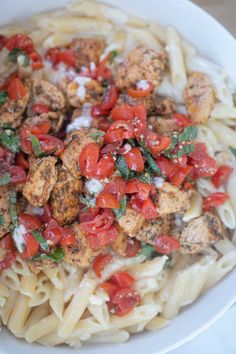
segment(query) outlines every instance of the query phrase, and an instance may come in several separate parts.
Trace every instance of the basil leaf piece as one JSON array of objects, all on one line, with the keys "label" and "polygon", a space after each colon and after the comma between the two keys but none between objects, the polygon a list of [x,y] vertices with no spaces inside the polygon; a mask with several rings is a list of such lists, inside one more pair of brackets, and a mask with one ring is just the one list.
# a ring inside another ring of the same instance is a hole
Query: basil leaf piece
[{"label": "basil leaf piece", "polygon": [[124,196],[120,204],[120,208],[118,209],[112,209],[114,214],[115,214],[116,218],[117,219],[121,218],[124,214],[126,210],[127,200],[126,196]]},{"label": "basil leaf piece", "polygon": [[9,195],[9,209],[11,220],[10,230],[13,231],[18,225],[17,207],[17,196],[16,192],[10,192]]},{"label": "basil leaf piece", "polygon": [[21,49],[17,48],[13,48],[9,53],[7,56],[6,60],[7,62],[11,62],[15,64],[16,64],[18,56],[22,54],[24,55],[24,53]]},{"label": "basil leaf piece", "polygon": [[118,54],[119,53],[115,50],[114,50],[110,52],[109,59],[110,65],[114,60],[115,58]]},{"label": "basil leaf piece", "polygon": [[7,99],[8,95],[7,96],[7,91],[0,91],[0,105],[4,104]]},{"label": "basil leaf piece", "polygon": [[49,249],[49,245],[40,232],[35,230],[36,231],[31,231],[31,233],[36,240],[37,240],[40,245],[41,248],[45,251],[47,251]]},{"label": "basil leaf piece", "polygon": [[198,131],[196,126],[189,126],[185,128],[181,134],[179,134],[178,139],[179,142],[184,142],[193,140],[197,138],[197,135]]},{"label": "basil leaf piece", "polygon": [[147,154],[146,157],[148,165],[150,169],[161,177],[163,176],[161,171],[159,167],[157,165],[155,161],[150,154]]},{"label": "basil leaf piece", "polygon": [[153,173],[152,175],[151,171],[148,171],[148,170],[144,172],[139,174],[140,175],[135,176],[138,177],[136,178],[143,182],[148,184],[152,184],[153,180]]},{"label": "basil leaf piece", "polygon": [[0,180],[0,186],[2,186],[6,185],[10,182],[11,178],[11,177],[10,173],[6,172],[4,172],[1,177]]},{"label": "basil leaf piece", "polygon": [[0,226],[3,226],[5,224],[5,220],[3,214],[0,214]]},{"label": "basil leaf piece", "polygon": [[189,154],[193,152],[194,152],[195,148],[195,145],[193,144],[186,144],[188,145],[184,145],[180,146],[180,147],[174,157],[179,158],[183,157],[184,155]]},{"label": "basil leaf piece", "polygon": [[14,129],[7,127],[3,127],[3,129],[0,136],[0,140],[3,146],[5,147],[14,153],[16,153],[20,151],[20,138],[16,133],[15,129]]},{"label": "basil leaf piece", "polygon": [[93,194],[90,199],[87,199],[87,198],[83,196],[79,196],[79,198],[80,202],[86,206],[86,208],[82,210],[85,211],[85,209],[91,208],[95,207],[96,201],[95,202],[95,197]]},{"label": "basil leaf piece", "polygon": [[236,149],[231,147],[230,148],[230,149],[234,156],[236,157]]},{"label": "basil leaf piece", "polygon": [[52,252],[54,253],[49,254],[39,253],[32,257],[31,259],[34,260],[52,260],[54,262],[60,262],[65,256],[64,250],[61,248],[57,248]]},{"label": "basil leaf piece", "polygon": [[144,255],[147,258],[153,258],[157,256],[161,256],[160,255],[159,253],[155,251],[154,247],[148,244],[142,242],[141,247],[140,255]]},{"label": "basil leaf piece", "polygon": [[94,141],[100,140],[98,139],[102,137],[106,134],[104,133],[106,132],[100,131],[96,132],[93,132],[88,135],[94,139],[92,140],[96,140]]},{"label": "basil leaf piece", "polygon": [[117,159],[115,163],[116,163],[116,167],[119,171],[122,176],[126,179],[133,178],[135,176],[135,172],[129,169],[125,158],[123,155],[120,155]]},{"label": "basil leaf piece", "polygon": [[35,136],[31,134],[30,137],[31,141],[34,154],[38,157],[42,157],[44,156],[44,152],[42,151],[39,139]]},{"label": "basil leaf piece", "polygon": [[134,139],[128,139],[127,142],[128,143],[132,146],[130,147],[135,147],[136,146],[135,141]]}]

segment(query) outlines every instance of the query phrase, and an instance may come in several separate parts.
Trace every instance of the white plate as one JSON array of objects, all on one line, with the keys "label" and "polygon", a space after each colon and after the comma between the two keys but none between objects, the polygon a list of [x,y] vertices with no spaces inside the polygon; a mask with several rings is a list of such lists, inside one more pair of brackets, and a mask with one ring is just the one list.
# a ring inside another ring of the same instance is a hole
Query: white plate
[{"label": "white plate", "polygon": [[[189,41],[194,43],[200,53],[211,59],[225,68],[236,85],[236,43],[233,37],[216,21],[199,8],[187,0],[107,0],[107,2],[112,3],[125,9],[131,13],[149,19],[155,20],[165,25],[171,25],[176,27]],[[139,354],[156,354],[166,353],[187,341],[208,327],[228,309],[236,299],[236,271],[233,271],[215,287],[209,291],[195,303],[186,309],[167,327],[157,332],[139,334],[134,336],[126,343],[122,345],[85,346],[80,350],[80,354],[128,354],[132,353]],[[45,10],[61,6],[67,2],[66,0],[42,0],[38,1],[28,0],[1,0],[0,24],[5,23]],[[0,354],[61,354],[73,353],[77,351],[69,348],[45,348],[38,345],[30,345],[16,339],[5,331],[0,336]]]}]

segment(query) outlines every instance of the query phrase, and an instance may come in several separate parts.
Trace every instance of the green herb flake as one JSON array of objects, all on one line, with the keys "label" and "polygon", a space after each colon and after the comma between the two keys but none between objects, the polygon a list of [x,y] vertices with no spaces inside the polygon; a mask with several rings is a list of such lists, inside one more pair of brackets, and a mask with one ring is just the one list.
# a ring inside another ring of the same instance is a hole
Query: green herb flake
[{"label": "green herb flake", "polygon": [[5,219],[3,215],[4,214],[0,214],[0,226],[3,226],[5,223]]},{"label": "green herb flake", "polygon": [[118,52],[115,50],[114,50],[110,52],[109,59],[110,64],[114,61],[115,57],[119,56],[118,55]]},{"label": "green herb flake", "polygon": [[6,62],[10,62],[14,64],[16,64],[18,60],[18,57],[20,63],[23,67],[27,67],[29,64],[29,59],[28,55],[24,53],[21,49],[17,48],[13,48],[9,53],[6,59]]},{"label": "green herb flake", "polygon": [[187,144],[185,145],[181,145],[174,157],[179,158],[183,157],[184,155],[189,154],[193,152],[194,152],[195,148],[195,145],[193,144]]},{"label": "green herb flake", "polygon": [[160,255],[159,253],[155,251],[154,247],[150,245],[143,242],[142,242],[141,246],[141,250],[140,255],[144,255],[147,258],[153,258],[157,256],[161,256]]},{"label": "green herb flake", "polygon": [[41,250],[47,251],[49,248],[49,246],[47,242],[39,231],[31,231],[31,233],[36,240],[37,240],[40,245],[40,247],[43,249]]},{"label": "green herb flake", "polygon": [[129,169],[125,158],[123,155],[121,155],[117,158],[116,163],[116,167],[119,171],[121,175],[122,176],[126,179],[130,179],[134,177],[135,177],[135,172]]},{"label": "green herb flake", "polygon": [[179,134],[178,139],[179,142],[184,142],[191,141],[197,138],[198,131],[196,126],[189,126],[185,128],[181,134]]},{"label": "green herb flake", "polygon": [[157,165],[155,161],[149,153],[146,156],[147,161],[149,168],[159,176],[161,177],[163,176],[160,169]]},{"label": "green herb flake", "polygon": [[34,154],[38,157],[43,157],[45,155],[41,148],[40,142],[38,138],[35,136],[31,134],[30,137],[31,141]]},{"label": "green herb flake", "polygon": [[10,230],[13,231],[18,225],[17,207],[17,196],[16,192],[10,192],[9,195],[9,210],[11,219],[11,223]]},{"label": "green herb flake", "polygon": [[16,153],[20,151],[20,137],[16,134],[16,130],[10,127],[6,127],[8,126],[5,127],[4,126],[0,135],[0,140],[3,146],[8,149],[14,153]]},{"label": "green herb flake", "polygon": [[6,102],[8,95],[7,96],[7,91],[0,91],[0,105],[2,105]]},{"label": "green herb flake", "polygon": [[149,184],[152,184],[153,180],[153,173],[152,175],[151,171],[148,171],[148,170],[142,173],[138,174],[137,174],[136,178],[137,176],[137,180],[138,179],[142,182]]},{"label": "green herb flake", "polygon": [[120,219],[124,214],[126,210],[127,200],[126,196],[124,196],[121,202],[120,207],[119,209],[113,209],[112,208],[114,215],[115,213],[116,219]]},{"label": "green herb flake", "polygon": [[102,131],[96,131],[98,132],[93,132],[88,135],[93,138],[93,140],[97,141],[96,142],[106,134]]},{"label": "green herb flake", "polygon": [[234,156],[236,157],[236,149],[231,147],[230,148],[230,149]]},{"label": "green herb flake", "polygon": [[10,173],[6,172],[4,172],[0,178],[0,186],[3,186],[9,184],[10,180],[11,182],[11,177]]},{"label": "green herb flake", "polygon": [[41,260],[52,260],[54,262],[59,262],[64,259],[65,255],[64,250],[61,248],[57,248],[52,252],[54,253],[49,254],[39,253],[32,257],[33,262],[34,261]]}]

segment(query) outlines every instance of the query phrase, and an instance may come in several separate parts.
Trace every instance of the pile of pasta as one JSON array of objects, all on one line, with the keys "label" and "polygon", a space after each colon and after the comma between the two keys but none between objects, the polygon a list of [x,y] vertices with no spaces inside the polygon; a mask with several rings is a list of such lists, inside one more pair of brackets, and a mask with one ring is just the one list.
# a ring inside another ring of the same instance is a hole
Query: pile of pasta
[{"label": "pile of pasta", "polygon": [[[37,273],[32,273],[25,261],[18,257],[12,267],[1,272],[0,277],[0,321],[17,337],[24,338],[29,342],[37,342],[44,345],[59,345],[64,343],[79,348],[83,342],[97,343],[110,342],[125,342],[131,334],[146,330],[155,330],[166,326],[172,318],[176,316],[182,307],[190,304],[227,274],[236,264],[236,235],[234,231],[236,227],[236,191],[235,186],[236,168],[225,186],[217,190],[208,179],[199,179],[198,184],[198,191],[192,200],[189,209],[182,219],[187,222],[201,214],[203,198],[216,191],[227,191],[231,199],[216,209],[226,230],[224,239],[220,241],[200,255],[174,255],[170,262],[167,256],[162,256],[149,260],[142,256],[127,258],[114,257],[114,262],[106,267],[102,280],[98,279],[92,271],[62,263],[52,268],[45,268]],[[209,155],[215,158],[217,162],[236,166],[234,155],[229,147],[236,149],[236,108],[234,104],[234,90],[226,73],[219,67],[198,55],[195,48],[184,40],[175,29],[162,27],[158,24],[130,16],[119,9],[88,0],[70,2],[65,9],[33,16],[26,24],[12,24],[1,29],[1,34],[8,36],[18,33],[29,34],[40,52],[51,47],[63,46],[76,37],[103,36],[108,44],[104,55],[112,50],[118,50],[121,60],[132,47],[143,44],[155,49],[165,49],[169,58],[169,71],[158,90],[159,95],[172,97],[178,104],[178,111],[184,113],[183,94],[187,81],[187,74],[193,71],[201,71],[208,75],[214,87],[217,103],[213,109],[209,122],[198,126],[198,141],[206,143]],[[141,297],[141,304],[123,318],[110,314],[107,307],[108,296],[99,286],[100,282],[108,279],[110,274],[118,270],[126,270],[136,278],[135,287]],[[4,68],[0,66],[0,75]]]}]

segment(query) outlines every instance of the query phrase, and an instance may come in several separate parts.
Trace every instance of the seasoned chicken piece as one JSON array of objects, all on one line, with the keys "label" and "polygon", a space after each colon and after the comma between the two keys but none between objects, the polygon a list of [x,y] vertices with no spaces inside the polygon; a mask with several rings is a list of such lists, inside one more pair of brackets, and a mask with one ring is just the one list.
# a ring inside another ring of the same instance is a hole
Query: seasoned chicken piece
[{"label": "seasoned chicken piece", "polygon": [[119,233],[119,235],[115,241],[111,243],[111,246],[114,251],[119,255],[123,257],[127,257],[128,256],[127,251],[129,252],[129,249],[132,249],[132,245],[136,242],[138,241],[130,237],[120,230]]},{"label": "seasoned chicken piece", "polygon": [[157,133],[162,134],[171,133],[179,130],[179,128],[173,119],[158,117],[153,116],[148,119],[148,124],[150,124]]},{"label": "seasoned chicken piece", "polygon": [[65,255],[64,261],[70,264],[85,268],[89,266],[91,263],[94,257],[101,252],[101,249],[91,249],[90,245],[86,236],[81,230],[79,223],[75,223],[71,226],[74,231],[77,239],[77,245],[73,246],[68,246],[64,247]]},{"label": "seasoned chicken piece", "polygon": [[47,81],[43,80],[35,80],[33,81],[32,90],[32,95],[31,100],[33,104],[37,104],[38,103],[47,105],[54,111],[61,110],[65,108],[65,99],[63,93],[55,86]]},{"label": "seasoned chicken piece", "polygon": [[9,233],[9,228],[11,221],[11,219],[9,209],[9,189],[7,186],[4,186],[0,187],[0,238],[2,238],[8,231]]},{"label": "seasoned chicken piece", "polygon": [[57,176],[58,174],[56,166],[57,159],[53,156],[35,159],[30,168],[26,183],[23,188],[23,194],[30,204],[36,207],[40,207],[46,204],[50,196],[50,194],[57,180]]},{"label": "seasoned chicken piece", "polygon": [[6,124],[10,124],[13,128],[20,126],[22,119],[22,115],[24,112],[28,103],[29,99],[30,92],[28,87],[26,86],[28,85],[24,85],[25,89],[25,95],[21,98],[17,100],[11,100],[7,98],[4,104],[0,105],[0,127]]},{"label": "seasoned chicken piece", "polygon": [[203,73],[197,72],[193,72],[189,77],[187,87],[185,91],[185,100],[186,108],[192,120],[196,123],[206,123],[210,116],[215,101],[213,88],[207,75]]},{"label": "seasoned chicken piece", "polygon": [[[79,166],[79,161],[78,163],[79,156],[83,148],[89,143],[95,143],[95,139],[90,135],[98,131],[94,129],[82,129],[77,131],[73,130],[70,134],[69,133],[66,142],[66,147],[65,149],[60,156],[61,160],[62,160],[64,165],[71,173],[74,177],[79,178],[81,177]],[[97,142],[99,143],[99,139]]]},{"label": "seasoned chicken piece", "polygon": [[104,89],[100,83],[87,77],[78,76],[75,80],[68,85],[67,90],[67,96],[70,104],[74,107],[82,107],[82,106],[85,102],[93,105],[101,102],[103,97]]},{"label": "seasoned chicken piece", "polygon": [[87,66],[85,67],[90,67],[90,64],[93,63],[96,65],[98,64],[100,60],[100,56],[101,56],[105,48],[106,44],[104,39],[94,38],[78,38],[80,39],[75,39],[71,42],[69,46],[73,51],[78,61],[78,67]]},{"label": "seasoned chicken piece", "polygon": [[131,237],[135,237],[137,233],[141,228],[143,225],[145,220],[143,216],[139,213],[132,209],[128,207],[126,210],[125,214],[118,219],[118,221],[117,221],[120,227],[127,235]]},{"label": "seasoned chicken piece", "polygon": [[189,208],[190,204],[190,198],[188,193],[182,190],[181,190],[167,182],[166,182],[159,188],[158,193],[157,200],[155,200],[155,205],[157,205],[157,211],[161,217],[168,214],[177,213],[184,211],[185,211]]},{"label": "seasoned chicken piece", "polygon": [[222,232],[222,227],[220,219],[215,215],[207,211],[204,215],[192,220],[186,225],[181,234],[177,235],[181,244],[181,252],[187,254],[192,254],[197,253],[202,251],[209,246],[213,244],[223,237]]},{"label": "seasoned chicken piece", "polygon": [[50,197],[51,205],[51,209],[53,217],[62,225],[68,224],[72,223],[77,215],[78,215],[80,202],[79,201],[79,193],[82,189],[82,183],[80,180],[73,177],[68,170],[61,166],[58,166],[58,178],[56,183],[51,193],[51,199]]},{"label": "seasoned chicken piece", "polygon": [[151,82],[157,87],[159,86],[163,79],[166,66],[167,62],[166,54],[163,52],[158,52],[153,49],[146,47],[139,47],[130,51],[126,60],[122,63],[118,65],[115,76],[115,81],[118,88],[122,90],[129,88],[134,85],[141,80],[146,80]]},{"label": "seasoned chicken piece", "polygon": [[172,227],[173,216],[172,214],[168,214],[168,215],[152,220],[145,221],[144,225],[143,226],[140,230],[140,231],[136,233],[135,238],[143,242],[148,243],[152,245],[154,245],[156,237],[164,235],[169,235],[171,231]]}]

